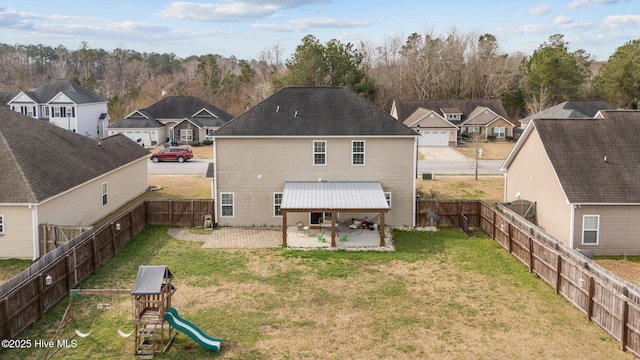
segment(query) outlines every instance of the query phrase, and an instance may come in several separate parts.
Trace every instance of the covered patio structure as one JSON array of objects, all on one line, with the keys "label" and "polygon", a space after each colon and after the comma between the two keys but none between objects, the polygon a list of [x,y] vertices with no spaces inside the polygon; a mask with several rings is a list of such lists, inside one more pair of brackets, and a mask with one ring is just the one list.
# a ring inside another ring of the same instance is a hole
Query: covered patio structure
[{"label": "covered patio structure", "polygon": [[287,221],[289,213],[313,213],[328,214],[322,218],[330,219],[330,223],[322,223],[318,225],[330,229],[331,237],[331,247],[336,247],[336,238],[339,214],[344,213],[358,214],[363,213],[378,213],[379,221],[378,229],[380,239],[379,246],[385,246],[385,215],[390,209],[381,183],[373,181],[360,182],[356,181],[343,181],[337,182],[319,181],[317,182],[285,182],[280,208],[283,222],[282,231],[283,240],[282,245],[287,248]]}]

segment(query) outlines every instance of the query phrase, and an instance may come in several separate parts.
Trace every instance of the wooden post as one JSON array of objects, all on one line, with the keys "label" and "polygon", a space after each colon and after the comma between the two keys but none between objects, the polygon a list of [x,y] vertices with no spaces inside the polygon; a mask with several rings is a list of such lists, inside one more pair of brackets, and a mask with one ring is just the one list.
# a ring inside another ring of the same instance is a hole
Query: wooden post
[{"label": "wooden post", "polygon": [[587,313],[587,318],[590,322],[593,314],[593,298],[595,291],[595,282],[593,277],[589,276],[588,296]]},{"label": "wooden post", "polygon": [[97,258],[96,243],[95,239],[96,241],[95,234],[91,239],[92,251],[93,267],[91,271],[91,273],[95,272],[97,269],[98,263]]},{"label": "wooden post", "polygon": [[336,230],[335,232],[336,218],[335,213],[332,211],[330,212],[331,216],[331,247],[334,248],[336,247]]},{"label": "wooden post", "polygon": [[71,278],[73,270],[72,271],[70,256],[66,254],[65,258],[66,268],[66,274],[67,272],[66,279],[66,291],[68,292],[72,287],[72,283]]},{"label": "wooden post", "polygon": [[12,338],[12,334],[10,334],[9,317],[9,316],[7,308],[8,297],[4,297],[0,303],[0,310],[2,314],[2,318],[4,319],[3,330],[4,333],[2,338],[5,339],[10,339]]},{"label": "wooden post", "polygon": [[511,223],[508,223],[508,248],[509,254],[512,254],[512,238]]},{"label": "wooden post", "polygon": [[44,314],[44,297],[45,299],[44,292],[44,283],[43,274],[39,273],[36,279],[38,283],[38,302],[39,318],[42,318]]},{"label": "wooden post", "polygon": [[495,240],[495,236],[496,220],[496,212],[495,209],[492,213],[492,239]]},{"label": "wooden post", "polygon": [[380,234],[380,244],[378,244],[382,247],[385,246],[385,213],[386,212],[382,211],[380,213],[380,226],[379,230]]},{"label": "wooden post", "polygon": [[621,319],[622,324],[621,333],[621,347],[622,351],[626,351],[627,341],[627,335],[628,329],[627,325],[628,321],[628,300],[629,302],[628,295],[628,289],[626,286],[623,290],[623,295],[625,296],[622,311],[622,315]]},{"label": "wooden post", "polygon": [[283,221],[282,228],[283,228],[282,233],[282,245],[283,247],[287,247],[287,211],[282,211],[283,218],[282,216]]},{"label": "wooden post", "polygon": [[561,279],[561,271],[562,271],[561,267],[562,262],[562,258],[561,254],[558,253],[557,257],[556,274],[555,293],[559,295],[559,291]]},{"label": "wooden post", "polygon": [[534,262],[533,245],[533,241],[532,237],[529,237],[529,273],[531,273],[533,272]]}]

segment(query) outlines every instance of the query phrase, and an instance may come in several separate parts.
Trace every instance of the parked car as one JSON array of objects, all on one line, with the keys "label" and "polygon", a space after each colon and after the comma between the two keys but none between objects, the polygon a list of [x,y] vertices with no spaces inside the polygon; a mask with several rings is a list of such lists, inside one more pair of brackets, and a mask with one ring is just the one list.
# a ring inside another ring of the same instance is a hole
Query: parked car
[{"label": "parked car", "polygon": [[168,160],[177,161],[181,163],[193,158],[192,150],[188,147],[168,147],[160,151],[150,154],[150,159],[155,163]]}]

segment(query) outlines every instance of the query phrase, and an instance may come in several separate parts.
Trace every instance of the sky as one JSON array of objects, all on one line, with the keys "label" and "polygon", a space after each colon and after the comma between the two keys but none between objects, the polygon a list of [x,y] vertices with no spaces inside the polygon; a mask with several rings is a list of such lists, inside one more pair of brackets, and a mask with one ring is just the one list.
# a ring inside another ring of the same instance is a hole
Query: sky
[{"label": "sky", "polygon": [[570,51],[581,49],[603,62],[626,42],[640,38],[640,7],[631,0],[575,0],[553,1],[503,0],[484,1],[468,0],[401,0],[387,1],[363,0],[222,0],[182,1],[138,0],[82,1],[3,0],[0,4],[0,43],[30,45],[64,46],[71,50],[79,49],[84,41],[89,48],[112,51],[118,48],[150,53],[172,53],[179,57],[214,54],[241,59],[259,59],[261,52],[276,47],[282,49],[284,58],[289,58],[305,35],[314,35],[323,45],[333,39],[357,45],[362,41],[380,47],[390,38],[399,37],[404,41],[411,33],[445,35],[453,29],[461,33],[494,34],[502,52],[510,54],[521,52],[529,56],[553,34],[563,34]]}]

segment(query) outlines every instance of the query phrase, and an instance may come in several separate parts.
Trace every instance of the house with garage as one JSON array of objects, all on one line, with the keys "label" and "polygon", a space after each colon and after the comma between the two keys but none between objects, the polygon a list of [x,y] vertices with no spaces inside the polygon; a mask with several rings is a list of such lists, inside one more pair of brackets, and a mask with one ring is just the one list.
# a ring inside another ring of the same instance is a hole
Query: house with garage
[{"label": "house with garage", "polygon": [[214,131],[230,120],[233,116],[211,104],[196,97],[190,96],[170,96],[164,98],[147,108],[137,110],[127,116],[122,120],[111,125],[108,131],[110,135],[123,134],[145,146],[157,146],[169,141],[182,144],[201,143],[212,140]]},{"label": "house with garage", "polygon": [[51,225],[68,226],[90,226],[137,196],[145,192],[148,187],[147,172],[147,159],[149,152],[122,135],[113,136],[102,139],[93,139],[61,128],[51,123],[35,119],[5,108],[0,108],[0,156],[0,234],[0,258],[36,259],[43,255],[40,232],[42,227]]},{"label": "house with garage", "polygon": [[394,100],[390,113],[395,118],[423,135],[418,140],[420,146],[456,146],[461,136],[478,136],[485,141],[491,136],[497,139],[504,139],[513,136],[514,125],[509,120],[501,101],[496,99],[487,100]]},{"label": "house with garage", "polygon": [[590,251],[597,255],[640,255],[640,181],[640,142],[640,111],[604,110],[593,118],[575,119],[532,119],[502,166],[505,182],[505,202],[519,199],[535,202],[538,225],[551,236],[571,247]]},{"label": "house with garage", "polygon": [[[214,164],[210,167],[207,177],[212,178],[213,195],[217,205],[215,221],[220,225],[235,226],[282,226],[284,242],[286,246],[286,227],[302,222],[306,226],[339,226],[356,219],[367,217],[378,225],[415,225],[416,132],[354,92],[344,87],[289,87],[283,89],[224,125],[214,133]],[[332,230],[332,243],[336,235]]]},{"label": "house with garage", "polygon": [[61,128],[95,139],[106,137],[109,120],[107,109],[108,102],[97,94],[84,88],[76,83],[64,78],[57,78],[48,83],[41,86],[34,90],[13,92],[1,92],[0,98],[4,104],[14,111],[35,119],[45,120]]}]

